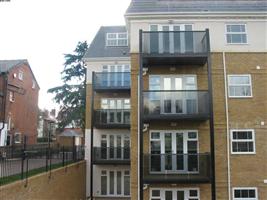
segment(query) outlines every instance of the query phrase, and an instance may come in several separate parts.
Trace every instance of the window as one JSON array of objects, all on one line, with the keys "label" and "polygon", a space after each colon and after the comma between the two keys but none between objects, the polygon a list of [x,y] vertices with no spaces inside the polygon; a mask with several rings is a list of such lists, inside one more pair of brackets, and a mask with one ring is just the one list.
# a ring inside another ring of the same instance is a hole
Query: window
[{"label": "window", "polygon": [[232,148],[232,154],[244,154],[255,153],[255,141],[254,130],[250,129],[245,130],[247,129],[241,130],[231,130]]},{"label": "window", "polygon": [[7,130],[10,130],[11,128],[11,117],[9,115],[8,120]]},{"label": "window", "polygon": [[32,89],[35,89],[36,85],[35,81],[33,79],[32,84]]},{"label": "window", "polygon": [[236,98],[242,97],[240,98],[248,97],[252,97],[252,89],[251,76],[249,75],[228,75],[228,81],[229,93],[229,97],[238,97]]},{"label": "window", "polygon": [[257,194],[257,188],[233,188],[233,200],[256,200],[258,199]]},{"label": "window", "polygon": [[128,170],[123,171],[111,170],[102,170],[101,173],[101,195],[106,196],[104,195],[113,196],[129,196],[130,194],[130,171]]},{"label": "window", "polygon": [[14,102],[15,100],[14,93],[15,92],[11,91],[10,90],[9,97],[10,102]]},{"label": "window", "polygon": [[128,46],[128,34],[125,32],[121,32],[123,33],[107,33],[107,37],[106,44],[108,46]]},{"label": "window", "polygon": [[22,138],[21,137],[21,133],[15,133],[14,138],[14,142],[17,143],[21,143]]},{"label": "window", "polygon": [[18,74],[18,76],[19,80],[23,80],[23,71],[20,70]]},{"label": "window", "polygon": [[244,24],[227,24],[226,27],[226,39],[228,44],[247,44],[247,40],[246,25]]},{"label": "window", "polygon": [[200,197],[199,190],[200,189],[186,189],[188,188],[180,189],[168,189],[163,188],[159,189],[151,189],[150,192],[150,200],[169,200],[176,199],[181,200],[199,200],[199,195]]}]

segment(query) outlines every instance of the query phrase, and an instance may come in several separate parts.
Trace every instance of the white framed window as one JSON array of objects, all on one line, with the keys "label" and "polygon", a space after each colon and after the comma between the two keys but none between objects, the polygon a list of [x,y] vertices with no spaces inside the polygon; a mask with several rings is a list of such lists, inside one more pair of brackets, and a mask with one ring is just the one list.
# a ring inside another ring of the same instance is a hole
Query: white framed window
[{"label": "white framed window", "polygon": [[17,143],[17,144],[22,142],[22,137],[21,133],[17,132],[14,134],[14,142]]},{"label": "white framed window", "polygon": [[231,146],[232,154],[255,154],[256,150],[255,149],[255,137],[254,130],[252,129],[233,129],[229,132],[231,132]]},{"label": "white framed window", "polygon": [[10,130],[11,128],[11,121],[12,123],[11,118],[9,115],[8,120],[7,130]]},{"label": "white framed window", "polygon": [[14,102],[15,100],[14,93],[15,92],[11,91],[9,93],[9,98],[10,102]]},{"label": "white framed window", "polygon": [[258,200],[257,188],[255,187],[237,187],[233,188],[233,200]]},{"label": "white framed window", "polygon": [[228,75],[228,83],[229,97],[232,98],[243,98],[252,97],[252,84],[251,75],[249,74],[244,74],[240,75]]},{"label": "white framed window", "polygon": [[33,79],[32,81],[32,89],[35,89],[36,85],[36,83]]},{"label": "white framed window", "polygon": [[226,24],[226,38],[227,44],[247,44],[247,35],[246,24]]},{"label": "white framed window", "polygon": [[130,171],[128,170],[102,170],[101,173],[101,196],[130,196]]},{"label": "white framed window", "polygon": [[198,188],[176,188],[178,189],[170,188],[171,189],[165,188],[153,188],[151,189],[150,190],[150,200],[171,200],[175,199],[190,200],[199,200],[200,198],[200,193]]},{"label": "white framed window", "polygon": [[21,80],[22,82],[23,78],[23,71],[19,70],[18,76],[19,80]]},{"label": "white framed window", "polygon": [[106,46],[128,46],[128,36],[127,32],[122,32],[120,33],[107,33],[106,38]]}]

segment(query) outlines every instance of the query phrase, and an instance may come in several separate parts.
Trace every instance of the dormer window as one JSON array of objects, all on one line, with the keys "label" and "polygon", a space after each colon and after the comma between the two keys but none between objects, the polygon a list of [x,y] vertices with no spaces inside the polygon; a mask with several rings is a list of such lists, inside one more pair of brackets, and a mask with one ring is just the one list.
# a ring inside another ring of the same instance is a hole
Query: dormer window
[{"label": "dormer window", "polygon": [[128,34],[126,32],[122,32],[120,33],[107,33],[106,40],[106,46],[128,46]]}]

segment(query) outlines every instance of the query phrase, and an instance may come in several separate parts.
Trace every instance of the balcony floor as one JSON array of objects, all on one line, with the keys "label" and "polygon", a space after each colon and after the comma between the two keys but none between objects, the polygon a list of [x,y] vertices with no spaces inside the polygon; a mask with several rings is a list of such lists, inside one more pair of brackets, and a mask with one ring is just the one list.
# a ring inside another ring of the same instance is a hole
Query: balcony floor
[{"label": "balcony floor", "polygon": [[207,61],[208,55],[207,53],[199,54],[189,53],[185,53],[187,54],[143,54],[143,66],[146,67],[150,67],[162,65],[189,65],[204,66]]},{"label": "balcony floor", "polygon": [[177,175],[173,174],[151,174],[149,175],[145,175],[144,178],[144,183],[149,184],[158,184],[165,183],[174,184],[178,183],[183,184],[202,183],[210,183],[210,178],[206,176],[202,176],[197,174],[181,174]]}]

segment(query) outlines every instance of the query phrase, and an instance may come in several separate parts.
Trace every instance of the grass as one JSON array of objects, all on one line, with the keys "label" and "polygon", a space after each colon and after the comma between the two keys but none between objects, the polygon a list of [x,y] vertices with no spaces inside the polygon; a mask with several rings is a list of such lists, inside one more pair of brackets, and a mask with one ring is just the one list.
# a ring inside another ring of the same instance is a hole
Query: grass
[{"label": "grass", "polygon": [[[20,180],[22,180],[21,177],[21,173],[13,175],[6,177],[4,177],[0,178],[0,188],[3,184],[4,185]],[[43,167],[34,169],[28,171],[28,177],[34,176],[41,173],[46,172],[46,168],[47,167]],[[62,167],[62,163],[58,163],[56,164],[52,164],[51,166],[51,170],[56,169]],[[66,161],[64,165],[65,166],[69,165],[70,164],[74,163],[74,161]],[[23,181],[26,177],[26,172],[24,172],[23,175]],[[47,172],[49,172],[50,167],[48,164],[48,170]]]}]

